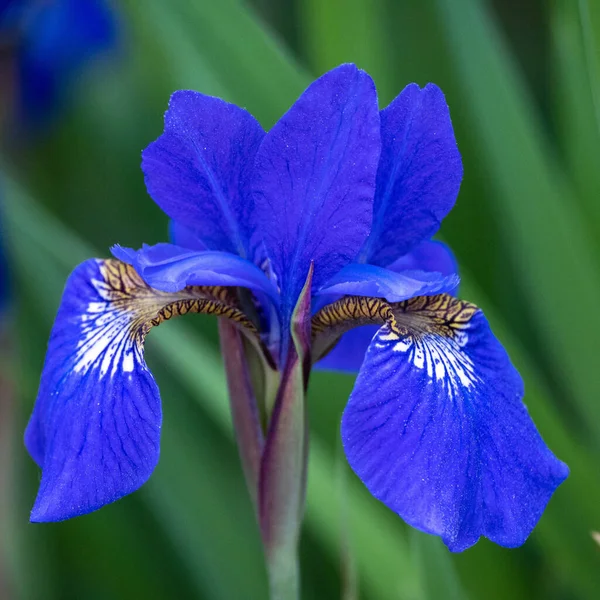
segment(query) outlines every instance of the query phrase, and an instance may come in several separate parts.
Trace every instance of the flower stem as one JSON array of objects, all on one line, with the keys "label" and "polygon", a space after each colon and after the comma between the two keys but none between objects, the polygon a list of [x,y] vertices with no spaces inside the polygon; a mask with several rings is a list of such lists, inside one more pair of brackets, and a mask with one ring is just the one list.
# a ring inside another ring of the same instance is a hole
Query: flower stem
[{"label": "flower stem", "polygon": [[224,362],[233,421],[238,448],[248,489],[254,505],[257,510],[258,483],[261,459],[264,443],[264,437],[260,421],[259,411],[250,379],[247,362],[245,357],[243,341],[239,330],[231,323],[223,319],[219,319],[219,332]]},{"label": "flower stem", "polygon": [[298,558],[298,542],[304,507],[306,481],[307,439],[306,433],[305,402],[302,365],[297,357],[288,363],[284,372],[262,459],[259,489],[259,519],[269,578],[271,600],[295,600],[299,598],[300,588]]},{"label": "flower stem", "polygon": [[300,573],[297,549],[295,546],[288,548],[282,548],[273,552],[271,556],[267,556],[267,567],[269,580],[270,600],[298,600],[300,597]]},{"label": "flower stem", "polygon": [[306,402],[306,391],[310,366],[310,309],[312,274],[312,265],[305,284],[292,316],[290,333],[293,342],[287,355],[265,442],[259,479],[258,514],[269,576],[271,600],[298,600],[300,593],[300,579],[298,559],[298,545],[305,504],[308,451],[308,436]]}]

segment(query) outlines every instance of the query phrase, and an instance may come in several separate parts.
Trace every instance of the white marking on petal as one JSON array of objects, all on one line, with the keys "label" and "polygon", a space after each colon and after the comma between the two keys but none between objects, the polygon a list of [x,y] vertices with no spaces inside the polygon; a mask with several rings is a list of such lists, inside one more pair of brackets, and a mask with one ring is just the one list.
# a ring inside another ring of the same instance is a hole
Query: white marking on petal
[{"label": "white marking on petal", "polygon": [[425,364],[424,359],[424,355],[423,348],[418,343],[412,353],[412,361],[415,366],[420,369],[423,369]]},{"label": "white marking on petal", "polygon": [[134,358],[133,354],[130,350],[125,356],[123,361],[122,368],[124,372],[133,372],[134,368]]},{"label": "white marking on petal", "polygon": [[390,341],[398,339],[398,337],[395,333],[391,332],[389,333],[383,333],[379,336],[381,340],[386,341]]},{"label": "white marking on petal", "polygon": [[131,334],[131,327],[132,313],[121,306],[116,306],[110,297],[111,289],[104,281],[93,279],[91,282],[99,296],[107,301],[101,302],[91,302],[86,306],[86,311],[81,317],[81,338],[77,345],[77,351],[73,361],[73,370],[77,373],[87,373],[90,368],[99,368],[99,377],[102,378],[109,374],[113,377],[119,369],[131,373],[134,369],[134,359],[133,350],[135,342]]},{"label": "white marking on petal", "polygon": [[[476,373],[474,364],[470,357],[464,352],[463,348],[468,342],[468,333],[463,330],[451,337],[429,332],[421,332],[407,335],[401,339],[394,335],[395,342],[391,349],[395,352],[407,353],[409,362],[416,368],[424,371],[429,379],[440,382],[447,387],[448,394],[452,399],[461,387],[469,388],[475,385],[479,378]],[[383,341],[392,337],[388,334],[382,334],[379,339]]]},{"label": "white marking on petal", "polygon": [[[412,341],[408,338],[406,338],[406,339],[398,341],[393,347],[393,351],[400,352],[405,352],[409,350],[412,345]],[[383,335],[382,338],[383,340]]]}]

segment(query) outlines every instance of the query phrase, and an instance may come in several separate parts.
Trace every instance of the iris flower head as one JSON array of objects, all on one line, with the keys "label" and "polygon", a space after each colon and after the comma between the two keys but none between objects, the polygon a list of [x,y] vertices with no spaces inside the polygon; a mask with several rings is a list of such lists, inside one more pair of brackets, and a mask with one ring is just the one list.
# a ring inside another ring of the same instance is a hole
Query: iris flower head
[{"label": "iris flower head", "polygon": [[35,408],[26,432],[26,446],[42,470],[41,486],[31,516],[32,521],[54,521],[88,513],[135,490],[147,480],[158,461],[161,414],[159,391],[143,359],[143,341],[151,326],[188,311],[214,314],[235,323],[272,367],[281,373],[293,350],[291,327],[294,309],[310,274],[311,313],[310,356],[314,367],[359,373],[342,418],[341,433],[348,462],[373,495],[417,529],[442,537],[451,551],[463,551],[483,536],[510,548],[524,543],[556,488],[568,476],[568,469],[545,445],[522,402],[524,384],[479,308],[454,296],[459,282],[455,260],[447,246],[431,239],[456,201],[463,172],[446,102],[439,87],[408,85],[388,107],[379,111],[374,81],[354,65],[344,64],[316,80],[267,134],[248,112],[223,100],[191,91],[174,92],[166,113],[164,133],[144,150],[142,166],[149,194],[171,220],[171,241],[135,250],[115,246],[112,259],[91,259],[77,267],[68,280],[51,338]]}]

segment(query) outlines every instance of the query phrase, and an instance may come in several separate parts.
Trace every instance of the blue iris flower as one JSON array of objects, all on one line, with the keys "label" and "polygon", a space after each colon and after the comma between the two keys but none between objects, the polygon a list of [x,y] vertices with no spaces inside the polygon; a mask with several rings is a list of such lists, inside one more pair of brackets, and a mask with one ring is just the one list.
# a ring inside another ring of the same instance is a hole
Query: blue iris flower
[{"label": "blue iris flower", "polygon": [[90,260],[77,267],[68,281],[51,337],[37,402],[26,433],[26,446],[43,471],[40,490],[31,515],[32,521],[56,521],[90,512],[137,489],[148,479],[158,460],[161,411],[158,389],[143,359],[143,340],[151,326],[185,312],[209,312],[236,322],[280,372],[291,351],[290,322],[308,274],[312,270],[312,362],[320,367],[360,372],[342,419],[342,439],[349,463],[373,495],[417,529],[442,537],[451,551],[463,551],[483,536],[508,548],[524,543],[556,488],[568,476],[568,468],[548,450],[522,402],[524,384],[479,308],[454,296],[458,283],[455,260],[446,245],[431,240],[455,202],[462,178],[462,166],[444,96],[438,87],[410,85],[386,108],[379,112],[374,81],[354,65],[342,65],[317,79],[267,134],[248,112],[222,100],[191,91],[174,92],[165,116],[165,132],[143,152],[142,166],[149,195],[171,219],[172,244],[113,249],[114,259]]},{"label": "blue iris flower", "polygon": [[87,61],[113,46],[117,36],[115,16],[106,0],[0,0],[0,39],[13,56],[18,116],[19,122],[30,127],[45,126],[63,99],[64,93]]}]

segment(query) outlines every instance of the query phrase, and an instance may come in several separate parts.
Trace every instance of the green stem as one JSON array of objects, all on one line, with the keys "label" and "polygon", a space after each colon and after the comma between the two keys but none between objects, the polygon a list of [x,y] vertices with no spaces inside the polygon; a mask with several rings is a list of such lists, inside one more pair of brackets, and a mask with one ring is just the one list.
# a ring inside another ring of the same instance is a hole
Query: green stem
[{"label": "green stem", "polygon": [[308,451],[308,435],[306,407],[306,390],[310,365],[310,309],[312,274],[312,264],[307,279],[291,319],[291,336],[294,343],[289,350],[270,421],[261,462],[259,482],[259,520],[269,576],[271,600],[298,600],[300,593],[300,579],[298,557],[298,545],[305,504]]},{"label": "green stem", "polygon": [[269,580],[270,600],[298,600],[300,597],[300,573],[297,547],[287,547],[273,550],[270,556],[267,556],[267,567]]},{"label": "green stem", "polygon": [[266,560],[271,592],[271,600],[291,600],[299,597],[298,541],[304,506],[307,450],[305,407],[302,364],[296,355],[296,360],[291,360],[285,370],[271,422],[262,458],[259,488],[259,519]]},{"label": "green stem", "polygon": [[264,444],[264,437],[260,419],[259,411],[250,378],[241,334],[235,325],[223,319],[219,319],[219,331],[228,388],[233,423],[239,452],[247,486],[255,508],[258,502],[258,484],[261,460]]}]

